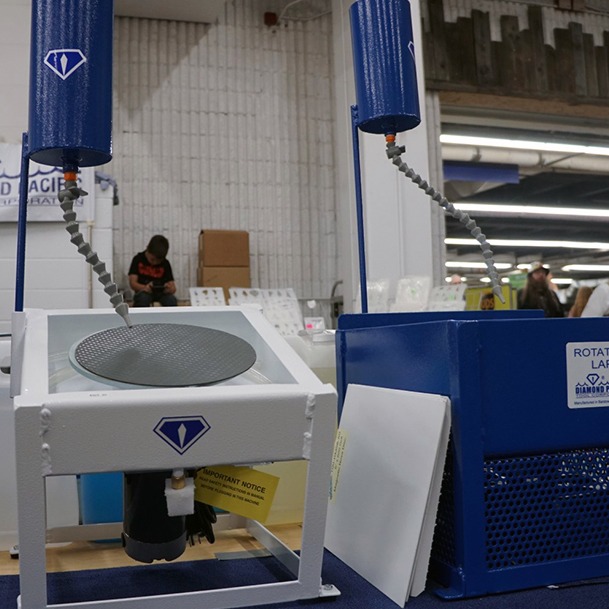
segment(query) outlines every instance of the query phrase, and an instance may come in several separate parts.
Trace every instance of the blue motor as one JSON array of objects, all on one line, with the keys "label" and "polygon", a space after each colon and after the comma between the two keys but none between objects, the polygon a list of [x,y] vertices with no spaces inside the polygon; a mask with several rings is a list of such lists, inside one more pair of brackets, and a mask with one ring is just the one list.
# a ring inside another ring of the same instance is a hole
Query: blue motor
[{"label": "blue motor", "polygon": [[32,28],[29,121],[29,153],[32,160],[42,164],[61,167],[66,171],[76,171],[78,167],[94,166],[106,163],[111,159],[113,0],[32,0]]},{"label": "blue motor", "polygon": [[415,128],[420,122],[420,114],[410,8],[409,0],[358,0],[350,8],[355,81],[358,115],[357,126],[364,132],[381,134],[396,133]]}]

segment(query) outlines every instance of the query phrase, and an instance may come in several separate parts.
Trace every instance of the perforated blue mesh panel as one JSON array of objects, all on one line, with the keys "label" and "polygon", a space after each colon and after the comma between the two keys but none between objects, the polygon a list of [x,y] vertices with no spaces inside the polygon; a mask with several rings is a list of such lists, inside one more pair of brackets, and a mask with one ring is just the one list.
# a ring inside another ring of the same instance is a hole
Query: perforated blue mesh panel
[{"label": "perforated blue mesh panel", "polygon": [[589,449],[527,457],[490,460],[485,462],[486,563],[489,570],[606,554],[609,550],[609,449]]},{"label": "perforated blue mesh panel", "polygon": [[[589,449],[527,457],[487,460],[484,464],[485,483],[486,553],[486,566],[489,571],[512,567],[609,554],[609,449]],[[458,567],[455,548],[455,530],[452,447],[448,450],[437,517],[432,554],[432,561],[454,568]]]},{"label": "perforated blue mesh panel", "polygon": [[436,561],[452,568],[456,563],[455,550],[455,523],[454,508],[453,457],[453,442],[451,436],[449,441],[443,477],[434,533],[434,539],[432,549],[432,562]]}]

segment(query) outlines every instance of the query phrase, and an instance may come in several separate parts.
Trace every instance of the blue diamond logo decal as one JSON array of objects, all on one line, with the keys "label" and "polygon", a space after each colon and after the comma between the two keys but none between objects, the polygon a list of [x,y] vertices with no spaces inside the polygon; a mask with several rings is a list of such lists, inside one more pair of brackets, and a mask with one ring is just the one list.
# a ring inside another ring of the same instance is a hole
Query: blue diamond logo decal
[{"label": "blue diamond logo decal", "polygon": [[63,80],[65,80],[87,61],[83,53],[78,49],[55,49],[48,52],[44,60],[44,64]]},{"label": "blue diamond logo decal", "polygon": [[168,444],[177,452],[182,455],[197,442],[211,427],[202,416],[184,416],[180,417],[163,417],[154,428],[154,432]]},{"label": "blue diamond logo decal", "polygon": [[596,383],[599,379],[599,375],[597,374],[588,374],[586,378],[587,378],[588,382],[589,382],[593,385],[597,384]]}]

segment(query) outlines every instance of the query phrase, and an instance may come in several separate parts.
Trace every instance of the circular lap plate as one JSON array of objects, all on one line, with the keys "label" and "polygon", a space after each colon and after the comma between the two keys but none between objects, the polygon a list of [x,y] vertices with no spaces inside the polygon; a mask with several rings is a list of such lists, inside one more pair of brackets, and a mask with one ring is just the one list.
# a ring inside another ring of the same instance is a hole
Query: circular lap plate
[{"label": "circular lap plate", "polygon": [[74,366],[94,375],[117,382],[143,386],[170,387],[201,386],[215,383],[237,376],[250,368],[256,360],[256,352],[249,343],[229,333],[198,326],[179,324],[137,324],[130,328],[123,326],[102,331],[86,337],[71,350],[70,359]]}]

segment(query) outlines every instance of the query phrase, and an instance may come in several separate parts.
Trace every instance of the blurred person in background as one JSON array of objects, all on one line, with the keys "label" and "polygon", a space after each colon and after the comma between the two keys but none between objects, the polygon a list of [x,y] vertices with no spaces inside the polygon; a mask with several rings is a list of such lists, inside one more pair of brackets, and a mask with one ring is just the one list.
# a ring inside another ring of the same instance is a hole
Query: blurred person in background
[{"label": "blurred person in background", "polygon": [[545,317],[564,317],[564,313],[563,308],[554,290],[550,287],[548,279],[550,272],[549,268],[539,263],[534,263],[527,275],[527,281],[524,287],[518,291],[517,305],[519,309],[540,309],[544,311]]},{"label": "blurred person in background", "polygon": [[459,285],[463,283],[462,277],[461,276],[457,274],[453,274],[450,278],[450,282],[448,282],[452,285]]},{"label": "blurred person in background", "polygon": [[593,292],[593,288],[586,286],[581,286],[578,290],[574,301],[572,306],[569,311],[568,317],[580,317],[590,298]]},{"label": "blurred person in background", "polygon": [[601,283],[595,288],[582,312],[581,317],[592,317],[605,316],[609,315],[609,283]]},{"label": "blurred person in background", "polygon": [[495,298],[493,292],[487,292],[482,295],[480,299],[480,310],[495,310]]}]

